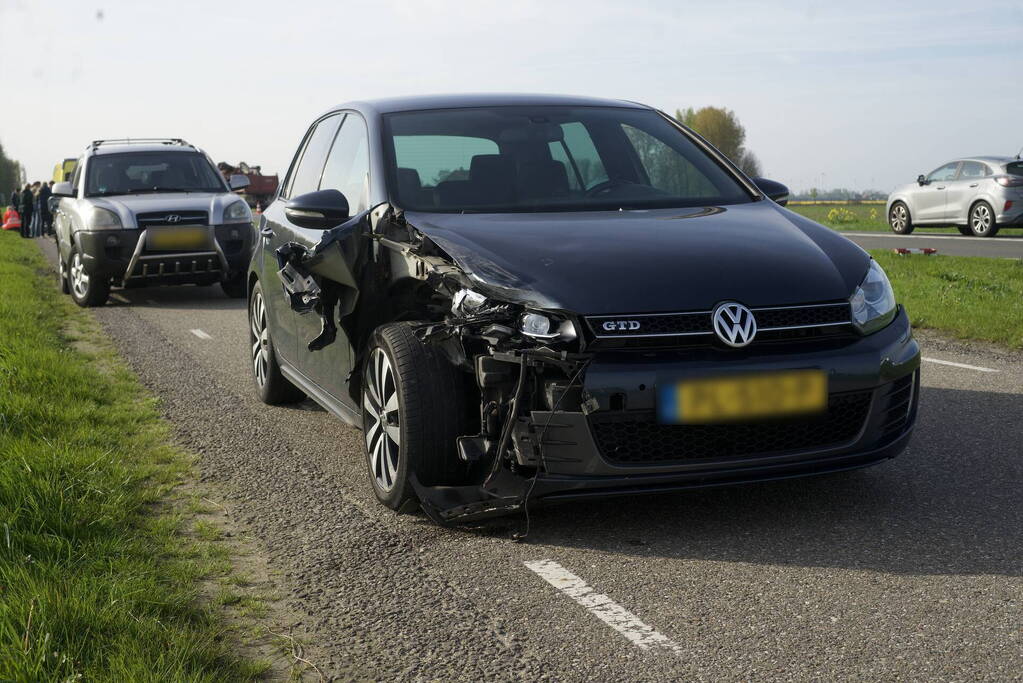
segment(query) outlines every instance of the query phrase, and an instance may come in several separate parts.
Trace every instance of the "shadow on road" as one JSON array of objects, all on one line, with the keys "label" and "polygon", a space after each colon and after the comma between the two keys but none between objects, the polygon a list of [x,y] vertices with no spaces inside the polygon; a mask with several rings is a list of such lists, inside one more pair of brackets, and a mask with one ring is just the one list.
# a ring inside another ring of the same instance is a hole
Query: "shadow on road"
[{"label": "shadow on road", "polygon": [[1023,414],[1023,395],[927,388],[922,392],[920,421],[909,449],[897,459],[866,470],[802,480],[654,496],[571,503],[541,509],[534,514],[530,542],[641,556],[872,570],[900,574],[991,574],[1017,576],[1023,574],[1023,432],[1018,416]]},{"label": "shadow on road", "polygon": [[245,299],[236,299],[227,297],[218,284],[208,286],[186,285],[179,286],[113,289],[107,306],[129,306],[135,308],[157,307],[170,310],[194,310],[199,306],[204,310],[243,310],[247,307]]}]

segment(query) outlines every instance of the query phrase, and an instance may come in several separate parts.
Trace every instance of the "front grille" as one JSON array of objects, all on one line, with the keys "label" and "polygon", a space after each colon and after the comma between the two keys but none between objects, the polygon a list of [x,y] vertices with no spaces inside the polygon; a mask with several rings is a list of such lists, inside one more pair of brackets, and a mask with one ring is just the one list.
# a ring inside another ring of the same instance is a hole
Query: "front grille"
[{"label": "front grille", "polygon": [[624,413],[592,414],[589,419],[591,430],[601,454],[609,461],[624,464],[646,464],[708,459],[724,459],[832,447],[851,441],[859,434],[869,413],[873,391],[868,390],[831,394],[826,412],[818,416],[742,423],[683,425],[660,424],[652,413],[639,415]]},{"label": "front grille", "polygon": [[[175,225],[208,225],[208,213],[204,211],[163,211],[161,212],[140,213],[136,215],[136,220],[139,228],[143,229],[152,226]],[[173,217],[177,217],[176,221]]]}]

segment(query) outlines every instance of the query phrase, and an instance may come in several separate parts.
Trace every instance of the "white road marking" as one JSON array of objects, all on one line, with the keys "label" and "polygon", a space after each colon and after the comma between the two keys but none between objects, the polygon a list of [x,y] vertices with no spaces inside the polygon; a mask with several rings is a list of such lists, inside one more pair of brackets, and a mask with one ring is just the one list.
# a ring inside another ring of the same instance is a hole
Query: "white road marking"
[{"label": "white road marking", "polygon": [[128,304],[131,302],[122,295],[118,293],[113,293],[109,295],[113,299],[122,303]]},{"label": "white road marking", "polygon": [[191,329],[190,332],[197,337],[201,339],[210,340],[213,338],[212,336],[200,329],[196,328],[197,329]]},{"label": "white road marking", "polygon": [[549,560],[524,561],[524,565],[557,589],[588,610],[592,614],[625,637],[638,647],[645,650],[655,647],[668,649],[678,654],[682,653],[682,648],[677,644],[642,621],[635,615],[616,603],[606,595],[597,593],[583,580],[570,572],[556,562]]},{"label": "white road marking", "polygon": [[[992,238],[957,235],[942,235],[926,233],[911,235],[899,235],[888,232],[861,232],[845,231],[838,231],[841,235],[864,237],[884,237],[908,240],[929,239],[951,240],[962,241],[970,240],[975,241],[991,242]],[[1006,242],[1004,238],[997,242]]]},{"label": "white road marking", "polygon": [[157,303],[155,300],[151,299],[146,299],[146,303],[150,305],[157,305]]},{"label": "white road marking", "polygon": [[984,367],[949,361],[926,357],[922,357],[922,360],[933,363],[978,371],[982,372],[993,373],[999,372],[998,370]]}]

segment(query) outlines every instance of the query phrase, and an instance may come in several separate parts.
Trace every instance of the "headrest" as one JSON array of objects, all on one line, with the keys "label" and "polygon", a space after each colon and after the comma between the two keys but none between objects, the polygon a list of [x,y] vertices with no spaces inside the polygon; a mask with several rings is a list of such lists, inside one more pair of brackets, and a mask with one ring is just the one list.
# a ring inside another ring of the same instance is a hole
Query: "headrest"
[{"label": "headrest", "polygon": [[415,169],[399,167],[397,169],[397,182],[399,187],[403,190],[419,190],[422,186],[421,179],[418,173]]},{"label": "headrest", "polygon": [[498,154],[489,154],[485,155],[477,155],[472,157],[469,176],[471,180],[490,179],[494,178],[509,179],[515,174],[514,162],[510,157]]}]

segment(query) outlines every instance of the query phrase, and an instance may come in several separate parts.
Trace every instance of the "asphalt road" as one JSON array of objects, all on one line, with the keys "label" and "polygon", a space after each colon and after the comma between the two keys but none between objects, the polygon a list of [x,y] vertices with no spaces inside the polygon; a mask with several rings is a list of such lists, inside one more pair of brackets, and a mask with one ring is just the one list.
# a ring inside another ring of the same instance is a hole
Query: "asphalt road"
[{"label": "asphalt road", "polygon": [[341,678],[475,680],[851,680],[1011,680],[1023,673],[1023,355],[924,337],[925,356],[996,372],[925,362],[919,424],[910,448],[899,459],[868,470],[825,478],[634,499],[570,504],[538,511],[526,543],[508,541],[522,519],[509,518],[470,528],[441,529],[418,515],[398,516],[375,503],[364,469],[359,434],[310,403],[276,409],[257,402],[250,375],[244,302],[224,298],[218,287],[118,291],[95,315],[142,380],[160,398],[181,442],[200,454],[201,477],[264,554],[319,668]]},{"label": "asphalt road", "polygon": [[915,233],[911,235],[897,235],[893,233],[884,233],[841,231],[842,235],[855,242],[865,249],[922,248],[936,248],[939,254],[962,256],[978,256],[982,257],[1023,259],[1023,235],[1000,235],[993,238],[970,237],[959,235],[955,230],[950,230],[945,234]]}]

